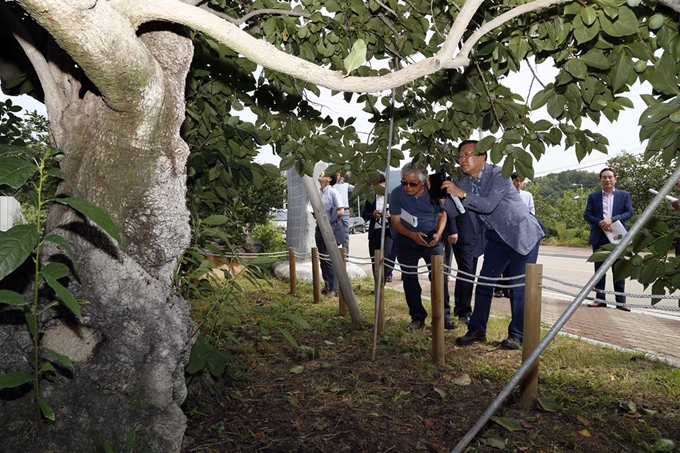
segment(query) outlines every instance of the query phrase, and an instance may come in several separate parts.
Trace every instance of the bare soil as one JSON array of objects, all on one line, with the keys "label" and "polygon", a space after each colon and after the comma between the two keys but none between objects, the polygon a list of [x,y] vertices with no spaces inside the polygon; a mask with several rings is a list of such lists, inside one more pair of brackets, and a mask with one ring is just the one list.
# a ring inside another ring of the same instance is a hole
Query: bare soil
[{"label": "bare soil", "polygon": [[[432,364],[428,348],[431,328],[407,333],[404,318],[387,317],[386,334],[381,337],[372,361],[372,322],[356,327],[347,319],[333,314],[333,306],[325,312],[304,315],[313,327],[307,330],[290,330],[298,343],[313,349],[295,350],[276,328],[264,327],[263,317],[253,314],[243,315],[229,333],[239,340],[225,343],[232,361],[227,374],[216,380],[205,377],[191,385],[185,410],[189,418],[183,452],[450,452],[461,441],[520,365],[522,352],[501,350],[499,340],[463,348],[454,345],[455,337],[464,333],[464,327],[447,333],[446,366]],[[662,437],[680,441],[680,402],[641,391],[633,395],[617,393],[615,369],[607,389],[588,386],[589,370],[568,370],[581,378],[573,382],[563,381],[547,369],[539,375],[539,400],[555,404],[554,411],[540,409],[537,404],[525,411],[518,403],[519,392],[517,388],[462,452],[573,452],[594,453],[655,451],[650,446]],[[655,364],[639,356],[631,356],[628,373],[649,373]],[[268,305],[277,296],[269,291],[253,295],[257,304]],[[621,403],[630,400],[655,412],[622,410]]]}]

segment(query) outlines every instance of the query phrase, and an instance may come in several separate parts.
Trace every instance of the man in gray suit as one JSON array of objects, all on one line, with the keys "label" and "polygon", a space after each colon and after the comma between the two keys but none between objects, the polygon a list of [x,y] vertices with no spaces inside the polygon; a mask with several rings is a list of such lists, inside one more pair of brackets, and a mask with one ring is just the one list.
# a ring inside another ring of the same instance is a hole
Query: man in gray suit
[{"label": "man in gray suit", "polygon": [[[448,181],[441,184],[449,194],[460,198],[465,209],[471,212],[476,233],[474,257],[484,254],[484,262],[475,292],[475,304],[466,335],[457,338],[456,343],[461,346],[486,341],[486,327],[489,317],[494,285],[506,267],[509,266],[510,276],[515,278],[509,281],[510,285],[524,284],[524,275],[526,271],[526,264],[536,262],[540,240],[545,234],[538,220],[530,212],[509,178],[503,178],[501,167],[486,163],[487,153],[479,154],[475,152],[476,140],[467,140],[459,146],[459,161],[461,169],[467,176],[454,182]],[[511,302],[512,319],[508,328],[508,337],[500,343],[503,349],[520,349],[523,337],[524,305],[525,288],[521,286],[513,288]]]}]

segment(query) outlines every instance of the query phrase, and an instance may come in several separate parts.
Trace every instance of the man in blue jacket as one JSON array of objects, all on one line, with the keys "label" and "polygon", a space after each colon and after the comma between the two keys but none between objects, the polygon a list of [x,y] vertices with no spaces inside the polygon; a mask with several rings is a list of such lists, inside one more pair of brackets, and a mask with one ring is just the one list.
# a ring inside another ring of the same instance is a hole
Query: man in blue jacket
[{"label": "man in blue jacket", "polygon": [[[594,252],[604,245],[610,243],[606,233],[611,231],[611,225],[619,220],[625,228],[625,222],[633,216],[632,204],[630,194],[625,191],[615,189],[617,179],[616,172],[610,168],[604,168],[599,175],[601,189],[592,193],[588,196],[586,208],[584,214],[584,218],[590,225],[590,232],[589,241]],[[606,280],[604,275],[595,286],[597,298],[589,307],[607,307],[605,294],[604,292]],[[626,301],[626,295],[616,295],[617,308],[624,311],[629,312],[630,308],[625,305]],[[621,293],[625,292],[625,280],[617,278],[614,272],[614,290]],[[601,267],[602,262],[594,262],[595,273]]]},{"label": "man in blue jacket", "polygon": [[[493,286],[508,265],[511,285],[524,284],[527,263],[536,263],[540,240],[545,235],[537,217],[532,215],[509,178],[503,178],[501,167],[486,163],[487,153],[476,153],[476,140],[467,140],[459,146],[459,161],[461,169],[466,176],[455,181],[447,181],[442,184],[449,194],[460,198],[465,209],[471,213],[476,231],[474,256],[484,255],[484,261],[476,289],[474,309],[468,325],[468,332],[463,336],[457,338],[456,343],[462,347],[486,340],[486,330],[493,294]],[[513,289],[510,301],[512,317],[508,330],[508,337],[500,343],[503,349],[519,349],[523,340],[524,306],[525,287],[519,286]]]}]

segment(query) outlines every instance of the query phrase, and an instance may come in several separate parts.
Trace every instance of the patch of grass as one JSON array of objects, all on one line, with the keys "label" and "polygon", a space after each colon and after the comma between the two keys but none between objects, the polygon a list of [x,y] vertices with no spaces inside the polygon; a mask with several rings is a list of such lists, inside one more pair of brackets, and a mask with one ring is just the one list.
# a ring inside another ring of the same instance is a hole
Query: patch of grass
[{"label": "patch of grass", "polygon": [[[193,448],[207,452],[240,451],[449,451],[463,437],[521,364],[521,352],[501,350],[498,343],[507,335],[508,318],[492,315],[487,331],[488,342],[463,348],[455,346],[455,337],[465,333],[464,327],[446,333],[446,363],[441,367],[430,360],[431,328],[411,332],[406,327],[410,319],[403,293],[387,289],[385,296],[385,333],[379,337],[375,361],[371,360],[374,311],[371,279],[352,282],[363,319],[362,325],[354,325],[348,317],[338,316],[338,298],[323,298],[321,304],[314,304],[312,287],[299,283],[297,295],[288,294],[289,284],[276,281],[260,286],[248,281],[238,281],[244,292],[235,299],[202,301],[201,314],[211,305],[215,320],[204,333],[231,358],[231,373],[223,380],[214,383],[210,395],[212,412],[192,410],[187,435],[194,440]],[[562,335],[556,338],[540,358],[538,399],[554,402],[555,413],[533,408],[527,411],[517,405],[518,391],[514,391],[494,415],[515,421],[522,429],[513,432],[496,423],[489,423],[465,450],[469,452],[495,452],[494,442],[502,442],[506,451],[604,453],[653,451],[652,444],[662,438],[680,441],[680,370],[638,354],[613,350]],[[641,410],[633,412],[621,408],[631,401]],[[217,436],[214,426],[223,426],[228,438]],[[300,347],[294,347],[284,333],[288,333]],[[305,325],[294,321],[291,314],[305,320]]]}]

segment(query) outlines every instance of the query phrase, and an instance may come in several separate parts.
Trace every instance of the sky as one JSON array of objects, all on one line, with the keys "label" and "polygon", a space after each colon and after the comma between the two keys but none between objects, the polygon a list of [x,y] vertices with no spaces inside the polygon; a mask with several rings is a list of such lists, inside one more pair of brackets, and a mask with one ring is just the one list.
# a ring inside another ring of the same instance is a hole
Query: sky
[{"label": "sky", "polygon": [[[598,126],[588,120],[584,120],[583,127],[600,133],[606,136],[610,143],[608,156],[597,151],[578,162],[573,149],[565,152],[563,148],[552,147],[548,149],[542,159],[534,164],[535,178],[552,173],[558,173],[569,170],[580,170],[598,172],[605,167],[608,159],[626,151],[633,154],[638,154],[644,151],[645,145],[640,143],[638,136],[639,131],[638,118],[646,106],[639,96],[647,90],[642,86],[635,86],[629,95],[636,108],[620,113],[619,120],[611,125],[605,117]],[[323,94],[318,101],[323,114],[334,116],[355,116],[357,120],[354,126],[367,137],[371,127],[368,121],[369,115],[361,110],[362,105],[352,106],[345,103],[341,95],[332,96]],[[508,77],[505,82],[517,93],[528,99],[539,89],[536,83],[530,93],[531,72],[528,67],[524,66],[521,71]],[[21,105],[28,111],[36,110],[45,116],[45,106],[27,96],[11,98],[14,103]],[[555,79],[556,70],[549,65],[543,64],[534,69],[539,78],[546,84]],[[265,147],[257,160],[258,162],[278,164],[280,159],[273,154],[270,147]],[[536,121],[543,118],[551,120],[544,108],[531,116]],[[4,100],[7,97],[0,93],[0,99]]]}]

